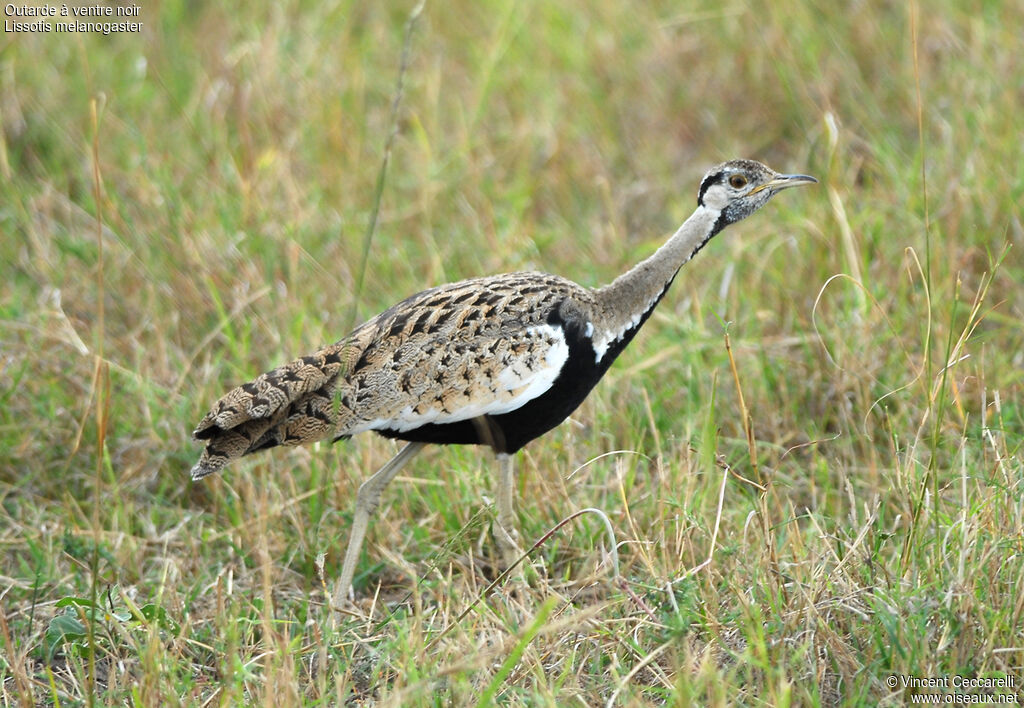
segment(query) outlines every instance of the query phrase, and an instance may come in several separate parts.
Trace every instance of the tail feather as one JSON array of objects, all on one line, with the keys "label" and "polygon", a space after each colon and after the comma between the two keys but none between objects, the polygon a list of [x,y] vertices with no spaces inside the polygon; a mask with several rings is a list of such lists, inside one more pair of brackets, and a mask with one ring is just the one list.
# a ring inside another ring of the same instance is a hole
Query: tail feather
[{"label": "tail feather", "polygon": [[218,401],[197,426],[193,434],[196,439],[208,439],[217,435],[219,431],[232,429],[248,421],[270,417],[308,393],[319,390],[333,378],[341,367],[340,352],[333,347],[321,351],[316,355],[301,358],[263,374],[255,379],[232,390]]},{"label": "tail feather", "polygon": [[259,450],[280,445],[296,445],[315,441],[337,434],[340,405],[334,398],[341,372],[348,369],[360,352],[347,341],[343,341],[263,374],[252,381],[234,389],[218,400],[195,429],[193,438],[206,442],[206,447],[197,463],[191,470],[191,479],[196,480],[218,472],[234,459]]},{"label": "tail feather", "polygon": [[192,479],[197,480],[218,472],[231,461],[248,453],[253,447],[254,443],[264,437],[273,422],[269,420],[257,420],[248,422],[230,430],[216,430],[216,433],[208,437],[207,444],[198,461],[191,470]]},{"label": "tail feather", "polygon": [[190,475],[192,480],[196,481],[215,473],[222,467],[222,465],[218,466],[208,463],[202,459],[191,468]]}]

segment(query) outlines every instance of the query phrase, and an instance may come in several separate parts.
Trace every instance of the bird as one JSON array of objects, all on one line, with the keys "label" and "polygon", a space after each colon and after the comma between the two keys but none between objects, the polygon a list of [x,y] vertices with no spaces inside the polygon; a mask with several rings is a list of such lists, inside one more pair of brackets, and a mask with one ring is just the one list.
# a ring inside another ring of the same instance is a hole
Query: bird
[{"label": "bird", "polygon": [[720,231],[752,214],[783,189],[818,182],[807,174],[780,174],[756,160],[729,160],[710,169],[700,182],[696,209],[658,250],[604,287],[588,288],[559,276],[538,272],[517,272],[469,279],[423,290],[381,312],[335,343],[265,373],[227,393],[216,402],[194,430],[193,437],[206,445],[190,474],[194,481],[214,474],[239,457],[277,446],[293,446],[328,439],[335,442],[369,431],[406,443],[400,451],[358,488],[348,547],[332,600],[338,608],[351,596],[354,573],[368,525],[386,486],[427,443],[490,446],[498,458],[495,540],[508,565],[519,552],[513,504],[514,471],[511,457],[525,445],[555,427],[572,414],[646,322],[682,268]]}]

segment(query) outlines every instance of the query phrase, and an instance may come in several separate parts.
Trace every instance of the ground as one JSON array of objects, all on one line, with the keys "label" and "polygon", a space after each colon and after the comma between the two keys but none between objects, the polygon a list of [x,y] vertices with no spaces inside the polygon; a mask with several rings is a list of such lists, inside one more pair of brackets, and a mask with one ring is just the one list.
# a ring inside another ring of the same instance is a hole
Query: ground
[{"label": "ground", "polygon": [[[1024,257],[1020,42],[1021,3],[722,3],[697,10],[666,2],[426,2],[409,32],[413,3],[289,2],[238,5],[168,1],[140,7],[141,32],[67,34],[5,31],[0,57],[0,693],[5,704],[376,705],[900,705],[931,690],[1017,700],[1024,678],[1024,461]],[[230,387],[345,334],[353,325],[423,287],[477,275],[534,268],[600,286],[654,250],[694,208],[700,177],[709,166],[736,156],[819,177],[820,185],[782,194],[762,211],[718,237],[682,272],[656,313],[573,418],[517,455],[519,531],[533,550],[522,572],[496,582],[492,455],[474,448],[431,448],[386,491],[356,576],[357,604],[333,623],[324,615],[325,592],[336,577],[358,484],[397,450],[375,436],[254,456],[199,484],[187,476],[201,449],[189,435],[209,406]],[[1003,685],[954,688],[956,677],[980,677]]]}]

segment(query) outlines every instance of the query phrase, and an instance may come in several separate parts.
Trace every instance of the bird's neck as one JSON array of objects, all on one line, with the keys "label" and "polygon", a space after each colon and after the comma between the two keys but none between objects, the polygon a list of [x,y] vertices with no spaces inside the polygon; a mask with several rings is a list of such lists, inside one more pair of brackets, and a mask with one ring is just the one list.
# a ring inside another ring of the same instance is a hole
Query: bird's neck
[{"label": "bird's neck", "polygon": [[649,257],[607,285],[593,292],[600,312],[593,334],[593,344],[599,361],[607,350],[618,342],[628,341],[657,304],[671,283],[679,269],[697,253],[722,227],[719,210],[699,206],[664,245]]}]

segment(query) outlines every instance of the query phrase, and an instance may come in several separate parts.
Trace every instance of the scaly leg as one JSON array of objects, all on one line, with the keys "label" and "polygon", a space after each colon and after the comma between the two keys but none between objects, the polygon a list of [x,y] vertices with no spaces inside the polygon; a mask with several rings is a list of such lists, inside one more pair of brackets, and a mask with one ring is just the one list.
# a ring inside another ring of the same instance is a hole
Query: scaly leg
[{"label": "scaly leg", "polygon": [[499,462],[499,473],[496,489],[497,520],[496,539],[506,567],[510,566],[517,561],[522,553],[517,541],[518,537],[517,524],[513,508],[515,477],[512,457],[505,453],[499,453],[497,457]]},{"label": "scaly leg", "polygon": [[425,443],[419,442],[410,442],[404,447],[387,463],[359,487],[350,538],[343,564],[341,576],[335,590],[333,602],[335,608],[342,607],[349,594],[357,562],[370,518],[378,507],[381,494],[405,464],[422,449]]}]

